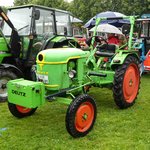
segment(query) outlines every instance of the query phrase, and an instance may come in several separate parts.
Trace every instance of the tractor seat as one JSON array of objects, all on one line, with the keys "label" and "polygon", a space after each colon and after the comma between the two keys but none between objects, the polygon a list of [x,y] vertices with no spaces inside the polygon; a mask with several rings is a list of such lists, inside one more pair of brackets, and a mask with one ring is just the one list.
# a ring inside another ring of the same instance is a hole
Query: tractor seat
[{"label": "tractor seat", "polygon": [[101,45],[97,47],[96,56],[107,57],[112,57],[115,53],[116,48],[117,50],[117,46],[113,44],[104,44],[102,45]]}]

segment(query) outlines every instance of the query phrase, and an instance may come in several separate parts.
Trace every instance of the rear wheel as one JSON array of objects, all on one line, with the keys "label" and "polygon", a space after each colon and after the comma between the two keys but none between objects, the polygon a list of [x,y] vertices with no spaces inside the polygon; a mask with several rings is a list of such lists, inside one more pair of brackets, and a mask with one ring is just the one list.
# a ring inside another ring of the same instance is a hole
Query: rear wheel
[{"label": "rear wheel", "polygon": [[8,107],[10,111],[12,114],[13,115],[18,118],[22,118],[25,117],[30,116],[35,112],[37,108],[27,108],[19,105],[13,104],[8,102]]},{"label": "rear wheel", "polygon": [[123,65],[118,67],[118,69],[116,69],[114,81],[113,92],[115,102],[121,109],[126,108],[132,106],[134,104],[136,97],[137,99],[138,90],[139,92],[140,78],[139,64],[138,59],[132,56],[128,56],[125,61]]},{"label": "rear wheel", "polygon": [[76,138],[77,137],[82,137],[89,133],[93,127],[94,124],[96,119],[96,112],[97,112],[96,108],[96,104],[94,100],[89,96],[87,94],[83,94],[74,99],[74,100],[70,105],[68,108],[66,116],[66,128],[70,135]]},{"label": "rear wheel", "polygon": [[1,69],[0,72],[0,102],[3,102],[7,100],[7,84],[9,80],[17,79],[18,78],[16,74],[9,70],[5,70]]}]

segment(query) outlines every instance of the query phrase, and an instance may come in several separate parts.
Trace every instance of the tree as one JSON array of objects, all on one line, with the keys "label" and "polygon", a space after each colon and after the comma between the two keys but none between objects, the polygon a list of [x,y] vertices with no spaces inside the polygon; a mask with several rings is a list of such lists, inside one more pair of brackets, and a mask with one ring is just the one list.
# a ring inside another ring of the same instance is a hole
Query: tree
[{"label": "tree", "polygon": [[54,8],[60,9],[67,10],[69,6],[69,3],[68,3],[63,0],[32,0],[33,5],[34,4],[41,5]]},{"label": "tree", "polygon": [[87,22],[87,21],[98,13],[106,11],[114,11],[122,13],[126,15],[140,15],[144,13],[150,13],[150,0],[87,0],[74,0],[72,3],[71,7],[69,9],[74,15],[84,21],[84,23]]},{"label": "tree", "polygon": [[88,21],[86,20],[92,17],[96,14],[96,9],[97,8],[93,7],[97,0],[87,0],[89,1],[85,0],[74,0],[71,4],[70,8],[69,9],[74,15],[75,16],[79,18],[85,22]]},{"label": "tree", "polygon": [[41,5],[49,7],[56,8],[64,10],[67,10],[73,13],[74,16],[80,19],[85,23],[91,18],[97,14],[98,13],[106,11],[114,11],[122,13],[126,15],[140,15],[144,13],[150,13],[150,0],[87,0],[74,0],[70,3],[66,2],[63,0],[25,0],[19,1],[21,0],[15,0],[14,3],[16,5],[34,4]]},{"label": "tree", "polygon": [[33,0],[14,0],[14,5],[16,6],[25,5],[33,2],[31,1]]}]

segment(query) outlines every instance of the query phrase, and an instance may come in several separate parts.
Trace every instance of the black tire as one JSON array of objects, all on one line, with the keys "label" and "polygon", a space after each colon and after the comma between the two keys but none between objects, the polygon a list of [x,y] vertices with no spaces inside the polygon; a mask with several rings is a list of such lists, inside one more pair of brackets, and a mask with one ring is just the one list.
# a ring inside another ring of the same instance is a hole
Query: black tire
[{"label": "black tire", "polygon": [[125,62],[120,66],[116,69],[115,74],[113,86],[113,92],[114,100],[117,106],[122,109],[127,108],[131,106],[135,103],[135,100],[137,97],[140,86],[140,77],[139,62],[137,58],[133,56],[128,56],[125,60]]},{"label": "black tire", "polygon": [[12,115],[18,118],[25,118],[23,117],[31,116],[31,115],[35,113],[33,112],[35,112],[37,108],[30,108],[32,109],[28,108],[27,108],[14,104],[8,102],[8,107]]},{"label": "black tire", "polygon": [[[82,94],[75,98],[69,106],[67,110],[66,117],[66,128],[69,134],[75,138],[80,137],[82,137],[89,133],[92,129],[96,119],[96,115],[97,111],[96,104],[93,98],[86,94]],[[90,118],[89,116],[90,114]]]},{"label": "black tire", "polygon": [[7,84],[9,80],[17,79],[18,77],[16,74],[9,70],[4,69],[0,69],[0,102],[5,102],[7,99]]}]

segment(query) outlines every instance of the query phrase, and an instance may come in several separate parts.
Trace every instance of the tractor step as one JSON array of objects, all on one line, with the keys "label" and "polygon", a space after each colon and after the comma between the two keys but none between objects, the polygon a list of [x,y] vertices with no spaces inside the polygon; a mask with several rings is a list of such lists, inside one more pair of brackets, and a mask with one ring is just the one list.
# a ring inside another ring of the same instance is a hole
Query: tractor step
[{"label": "tractor step", "polygon": [[95,72],[91,72],[87,75],[92,76],[96,76],[103,77],[107,77],[107,74],[97,73]]}]

